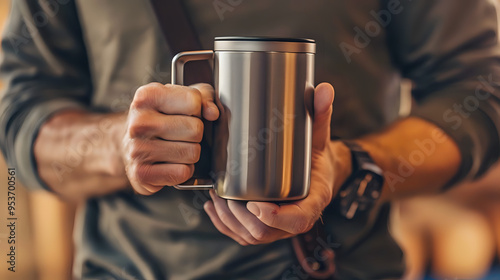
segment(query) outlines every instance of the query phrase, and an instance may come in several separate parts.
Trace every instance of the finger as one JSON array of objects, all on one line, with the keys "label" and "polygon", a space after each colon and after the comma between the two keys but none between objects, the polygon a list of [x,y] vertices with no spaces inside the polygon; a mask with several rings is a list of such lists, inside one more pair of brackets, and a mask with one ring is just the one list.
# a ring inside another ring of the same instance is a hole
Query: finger
[{"label": "finger", "polygon": [[249,202],[247,205],[247,209],[265,224],[271,227],[285,231],[294,235],[300,234],[305,232],[311,228],[315,221],[313,218],[314,213],[309,213],[305,211],[295,203],[278,206],[277,204],[265,202]]},{"label": "finger", "polygon": [[228,207],[226,200],[221,198],[216,195],[212,189],[210,192],[209,192],[215,207],[218,216],[221,221],[225,225],[233,232],[243,239],[246,242],[250,244],[257,244],[257,241],[248,231],[234,216]]},{"label": "finger", "polygon": [[331,84],[327,83],[322,83],[316,87],[314,94],[314,111],[313,134],[313,149],[319,150],[323,150],[326,144],[330,139],[330,126],[332,111],[332,105],[334,98],[334,90]]},{"label": "finger", "polygon": [[214,205],[212,201],[207,201],[204,205],[204,209],[205,211],[208,215],[212,222],[219,232],[231,238],[243,246],[249,245],[246,241],[233,232],[226,226],[224,224],[219,218],[216,212]]},{"label": "finger", "polygon": [[201,144],[195,143],[168,141],[158,139],[154,140],[146,140],[139,139],[133,140],[134,144],[130,152],[130,157],[137,161],[145,164],[166,163],[189,164],[193,164],[199,161],[201,150]]},{"label": "finger", "polygon": [[219,110],[215,103],[214,102],[215,92],[213,88],[213,87],[208,84],[202,83],[198,84],[197,84],[190,86],[199,90],[201,94],[202,98],[202,115],[206,120],[213,121],[217,120],[219,116]]},{"label": "finger", "polygon": [[148,196],[153,194],[163,189],[163,186],[155,186],[144,184],[137,184],[137,186],[135,186],[132,183],[134,191],[139,194]]},{"label": "finger", "polygon": [[245,206],[246,202],[233,201],[229,200],[231,201],[227,201],[228,207],[241,224],[246,228],[255,239],[261,243],[266,243],[290,237],[292,236],[289,233],[284,231],[269,227],[261,221],[254,215],[248,211],[248,210]]},{"label": "finger", "polygon": [[318,176],[318,174],[313,168],[311,175],[311,187],[308,196],[304,199],[279,206],[273,203],[255,202],[249,202],[247,208],[261,220],[264,224],[295,234],[299,234],[308,231],[320,217],[323,210],[330,202],[332,197],[332,189],[329,185],[329,180],[325,180],[324,176]]},{"label": "finger", "polygon": [[129,114],[129,124],[128,131],[130,138],[159,138],[172,141],[180,141],[197,143],[201,142],[203,136],[204,126],[203,121],[198,117],[179,115],[165,115],[155,111],[139,112],[136,111]]},{"label": "finger", "polygon": [[247,209],[266,225],[294,234],[298,234],[303,233],[309,230],[319,218],[323,210],[329,203],[332,197],[331,188],[327,185],[328,183],[313,177],[315,178],[311,178],[311,187],[308,196],[304,199],[292,203],[284,204],[280,206],[274,203],[262,202],[251,202],[247,203]]},{"label": "finger", "polygon": [[129,172],[131,181],[136,182],[137,187],[143,185],[156,186],[154,187],[172,186],[180,184],[191,178],[194,172],[194,165],[178,164],[171,164],[164,163],[160,164],[141,164],[133,165],[128,172]]},{"label": "finger", "polygon": [[153,83],[140,87],[135,93],[134,98],[131,104],[131,109],[144,110],[154,110],[171,115],[184,115],[201,117],[202,100],[200,91],[196,88],[169,84],[165,85],[158,83]]}]

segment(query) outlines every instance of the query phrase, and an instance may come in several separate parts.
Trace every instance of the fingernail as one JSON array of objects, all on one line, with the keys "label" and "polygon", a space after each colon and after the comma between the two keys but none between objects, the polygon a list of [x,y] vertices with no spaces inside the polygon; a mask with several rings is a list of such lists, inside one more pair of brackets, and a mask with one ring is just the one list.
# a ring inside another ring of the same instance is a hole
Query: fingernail
[{"label": "fingernail", "polygon": [[248,204],[247,202],[247,209],[253,214],[257,217],[260,217],[261,212],[259,207],[253,203],[249,202]]}]

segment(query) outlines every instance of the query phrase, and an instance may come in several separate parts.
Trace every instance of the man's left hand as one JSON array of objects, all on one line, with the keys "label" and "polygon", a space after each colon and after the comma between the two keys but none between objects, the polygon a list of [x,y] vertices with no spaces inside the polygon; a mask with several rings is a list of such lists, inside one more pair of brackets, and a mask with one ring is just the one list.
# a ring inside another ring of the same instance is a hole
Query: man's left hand
[{"label": "man's left hand", "polygon": [[314,94],[314,110],[312,156],[311,182],[309,195],[305,199],[289,203],[279,205],[267,202],[243,202],[223,199],[217,196],[212,189],[210,193],[212,200],[205,203],[204,208],[215,226],[220,232],[230,237],[242,245],[269,243],[278,240],[291,237],[308,231],[320,217],[323,210],[330,202],[334,193],[334,161],[330,138],[330,126],[334,93],[333,87],[327,83],[322,83],[316,87]]}]

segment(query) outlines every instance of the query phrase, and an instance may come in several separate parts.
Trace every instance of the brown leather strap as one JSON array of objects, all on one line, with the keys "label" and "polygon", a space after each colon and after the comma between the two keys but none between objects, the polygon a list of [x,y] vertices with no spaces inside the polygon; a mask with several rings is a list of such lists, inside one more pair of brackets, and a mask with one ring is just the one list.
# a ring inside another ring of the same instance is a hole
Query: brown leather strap
[{"label": "brown leather strap", "polygon": [[[186,10],[181,0],[150,0],[162,32],[173,55],[183,51],[201,50],[202,47],[194,27]],[[185,69],[184,84],[189,85],[201,82],[208,83],[213,85],[213,80],[212,69],[207,61],[197,61],[186,64]]]},{"label": "brown leather strap", "polygon": [[315,224],[311,230],[303,234],[296,236],[291,239],[294,252],[300,265],[309,276],[308,280],[331,279],[335,279],[334,275],[336,270],[335,265],[335,255],[332,244],[329,241],[324,230],[324,226],[320,218]]}]

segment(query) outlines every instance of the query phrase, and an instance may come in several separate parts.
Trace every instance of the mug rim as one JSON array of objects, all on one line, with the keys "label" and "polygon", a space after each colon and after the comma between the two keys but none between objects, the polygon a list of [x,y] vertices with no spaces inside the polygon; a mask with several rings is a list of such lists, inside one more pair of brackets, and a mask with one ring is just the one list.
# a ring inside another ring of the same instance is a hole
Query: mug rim
[{"label": "mug rim", "polygon": [[214,41],[256,41],[277,42],[285,42],[306,43],[315,43],[315,39],[302,38],[280,37],[255,36],[219,36],[214,38]]},{"label": "mug rim", "polygon": [[293,38],[283,38],[261,37],[250,37],[228,36],[226,37],[215,37],[214,46],[214,51],[217,52],[271,52],[292,53],[310,53],[314,54],[316,51],[316,45],[315,41],[311,39]]}]

